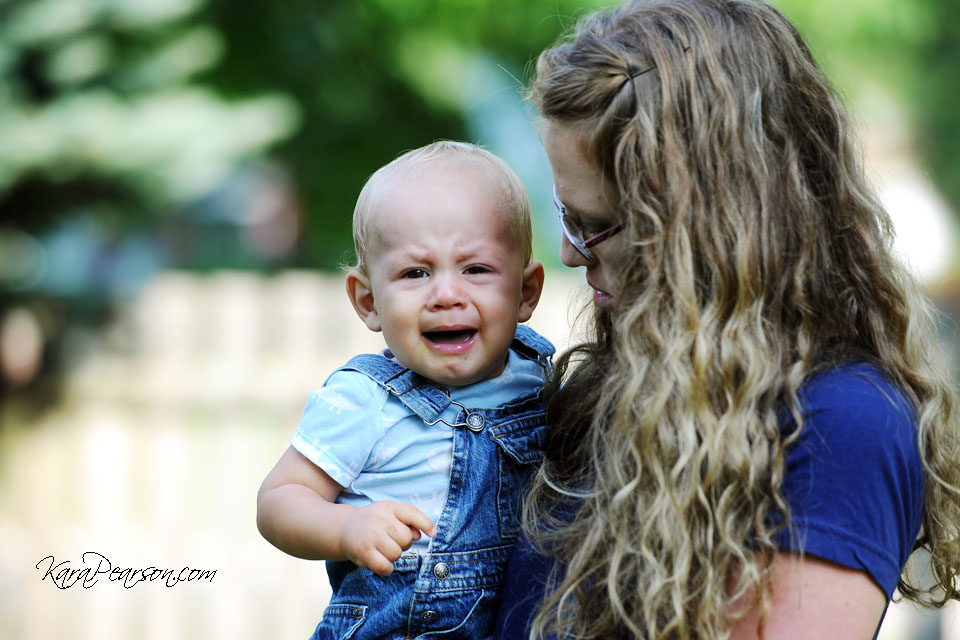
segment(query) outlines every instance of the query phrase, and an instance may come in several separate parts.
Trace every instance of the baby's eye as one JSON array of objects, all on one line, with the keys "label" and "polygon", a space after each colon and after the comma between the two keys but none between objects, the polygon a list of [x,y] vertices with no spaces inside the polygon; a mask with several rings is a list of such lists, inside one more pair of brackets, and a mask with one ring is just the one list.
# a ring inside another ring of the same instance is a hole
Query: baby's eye
[{"label": "baby's eye", "polygon": [[475,265],[468,267],[465,271],[465,273],[470,274],[480,274],[487,273],[491,271],[491,269],[485,266],[481,265]]},{"label": "baby's eye", "polygon": [[428,276],[427,270],[420,268],[413,268],[404,271],[401,275],[402,278],[416,279],[417,278],[423,278]]}]

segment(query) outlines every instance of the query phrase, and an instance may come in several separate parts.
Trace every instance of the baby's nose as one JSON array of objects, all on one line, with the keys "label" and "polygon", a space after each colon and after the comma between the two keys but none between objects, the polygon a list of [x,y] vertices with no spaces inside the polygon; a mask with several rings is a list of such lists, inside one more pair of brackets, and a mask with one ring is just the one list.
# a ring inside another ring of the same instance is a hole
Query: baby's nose
[{"label": "baby's nose", "polygon": [[465,304],[465,297],[462,282],[456,276],[439,274],[434,277],[430,301],[430,308],[447,308],[461,306]]}]

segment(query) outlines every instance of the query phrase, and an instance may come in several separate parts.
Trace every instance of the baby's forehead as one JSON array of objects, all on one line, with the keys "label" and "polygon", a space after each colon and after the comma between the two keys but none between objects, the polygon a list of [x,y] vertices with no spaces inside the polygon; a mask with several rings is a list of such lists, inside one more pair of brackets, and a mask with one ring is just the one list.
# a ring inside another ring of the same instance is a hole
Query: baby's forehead
[{"label": "baby's forehead", "polygon": [[379,227],[386,213],[394,211],[390,204],[398,198],[416,198],[420,189],[426,194],[427,190],[439,183],[446,183],[456,189],[462,189],[462,199],[490,199],[497,204],[493,209],[499,222],[508,224],[513,214],[510,192],[494,169],[481,160],[453,156],[449,162],[444,158],[421,162],[409,167],[400,167],[384,176],[374,190],[370,215],[370,223],[373,228]]},{"label": "baby's forehead", "polygon": [[507,187],[489,160],[476,156],[450,153],[445,155],[396,163],[383,177],[382,186],[384,190],[400,188],[410,183],[425,182],[437,180],[483,180],[489,183],[489,186],[505,192]]},{"label": "baby's forehead", "polygon": [[495,234],[528,260],[530,256],[529,206],[523,186],[505,164],[482,155],[458,153],[442,153],[429,156],[402,157],[374,174],[365,187],[354,217],[355,240],[362,255],[361,261],[367,261],[384,251],[390,238],[404,229],[404,222],[423,208],[442,202],[460,212],[472,211],[469,225],[478,229],[483,217],[485,229],[496,227]]}]

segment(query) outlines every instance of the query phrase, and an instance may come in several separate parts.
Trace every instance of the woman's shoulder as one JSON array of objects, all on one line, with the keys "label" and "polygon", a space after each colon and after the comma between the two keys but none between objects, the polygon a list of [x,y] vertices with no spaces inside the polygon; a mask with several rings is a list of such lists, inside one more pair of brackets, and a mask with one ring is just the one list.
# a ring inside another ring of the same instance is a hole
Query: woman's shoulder
[{"label": "woman's shoulder", "polygon": [[[866,496],[878,496],[883,487],[890,489],[896,502],[921,495],[923,486],[923,469],[918,440],[918,429],[913,406],[905,392],[878,367],[869,363],[856,362],[831,368],[812,377],[802,386],[798,394],[803,424],[798,436],[792,438],[787,453],[787,488],[800,494],[821,492],[818,500],[838,502],[838,491],[859,503]],[[793,434],[794,428],[792,416],[783,425],[784,435]]]},{"label": "woman's shoulder", "polygon": [[[875,364],[859,361],[847,363],[819,372],[802,385],[798,393],[801,414],[804,421],[804,429],[811,427],[824,436],[834,433],[841,438],[858,440],[863,437],[876,436],[885,436],[884,441],[890,438],[903,439],[905,444],[914,442],[916,433],[916,420],[914,407],[904,390]],[[869,443],[859,441],[861,446]]]},{"label": "woman's shoulder", "polygon": [[[788,447],[783,493],[790,507],[792,522],[802,533],[802,547],[806,552],[850,568],[867,571],[889,596],[892,592],[919,530],[923,499],[923,468],[918,445],[916,414],[907,394],[881,368],[869,363],[857,362],[830,368],[811,377],[798,392],[803,423],[799,434]],[[793,539],[786,536],[780,541],[784,548],[795,548]],[[784,422],[784,433],[793,433],[792,418]]]}]

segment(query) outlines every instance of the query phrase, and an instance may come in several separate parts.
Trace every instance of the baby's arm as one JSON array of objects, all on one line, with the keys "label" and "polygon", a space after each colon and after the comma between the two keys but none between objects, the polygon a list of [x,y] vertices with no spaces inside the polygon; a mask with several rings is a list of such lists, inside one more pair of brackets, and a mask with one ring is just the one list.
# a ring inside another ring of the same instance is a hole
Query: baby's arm
[{"label": "baby's arm", "polygon": [[381,500],[361,508],[334,502],[342,489],[332,478],[291,446],[283,455],[261,485],[257,500],[257,525],[264,538],[286,553],[306,559],[349,560],[383,575],[393,572],[393,563],[423,532],[432,537],[436,533],[434,525],[421,511],[410,505]]}]

